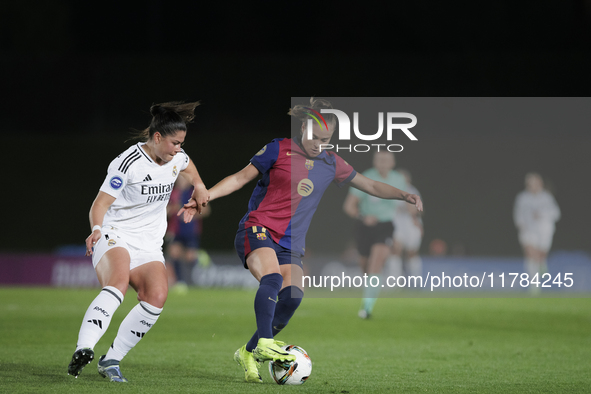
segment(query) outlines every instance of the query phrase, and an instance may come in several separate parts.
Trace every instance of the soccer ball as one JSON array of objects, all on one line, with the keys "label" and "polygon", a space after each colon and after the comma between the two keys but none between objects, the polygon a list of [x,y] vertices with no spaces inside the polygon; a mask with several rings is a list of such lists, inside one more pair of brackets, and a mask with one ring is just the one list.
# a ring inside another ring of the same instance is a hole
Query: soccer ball
[{"label": "soccer ball", "polygon": [[269,364],[269,372],[277,384],[282,385],[301,385],[307,380],[310,375],[312,368],[312,363],[310,357],[304,349],[298,346],[292,345],[286,345],[281,348],[285,351],[296,356],[296,360],[286,366],[270,361]]}]

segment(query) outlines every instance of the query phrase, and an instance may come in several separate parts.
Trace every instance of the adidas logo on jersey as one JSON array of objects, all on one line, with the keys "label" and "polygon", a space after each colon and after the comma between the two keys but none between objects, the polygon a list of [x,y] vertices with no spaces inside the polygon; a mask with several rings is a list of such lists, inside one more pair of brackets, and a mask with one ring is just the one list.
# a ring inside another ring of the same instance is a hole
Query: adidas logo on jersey
[{"label": "adidas logo on jersey", "polygon": [[147,181],[151,181],[152,179],[150,175],[148,174],[144,179],[143,181],[145,182]]}]

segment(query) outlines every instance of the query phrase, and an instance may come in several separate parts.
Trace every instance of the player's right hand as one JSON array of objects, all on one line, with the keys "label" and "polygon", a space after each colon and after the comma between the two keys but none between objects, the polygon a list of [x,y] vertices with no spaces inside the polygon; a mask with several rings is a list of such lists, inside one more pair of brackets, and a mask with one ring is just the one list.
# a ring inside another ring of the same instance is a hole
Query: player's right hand
[{"label": "player's right hand", "polygon": [[419,195],[413,194],[407,194],[405,197],[405,201],[411,204],[414,204],[416,208],[419,212],[423,212],[423,204],[421,199]]},{"label": "player's right hand", "polygon": [[97,230],[93,231],[86,240],[86,251],[85,256],[90,256],[94,253],[92,249],[96,244],[100,238],[101,236],[101,231],[97,229]]}]

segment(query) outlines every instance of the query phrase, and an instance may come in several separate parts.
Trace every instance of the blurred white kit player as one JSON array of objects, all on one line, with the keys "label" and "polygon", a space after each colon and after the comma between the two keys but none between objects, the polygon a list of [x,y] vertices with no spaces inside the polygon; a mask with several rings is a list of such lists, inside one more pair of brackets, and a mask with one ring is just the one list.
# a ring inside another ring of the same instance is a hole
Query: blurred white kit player
[{"label": "blurred white kit player", "polygon": [[[405,275],[418,276],[422,276],[422,261],[418,253],[422,241],[423,231],[423,223],[420,214],[414,206],[406,206],[410,204],[399,204],[396,209],[393,217],[394,229],[393,240],[394,238],[393,250],[393,254],[389,257],[386,270],[388,275],[395,276]],[[411,178],[410,173],[406,170],[398,170],[405,177],[407,184],[405,191],[414,194],[420,195],[419,191],[411,184]],[[406,252],[406,259],[403,264],[403,252]]]},{"label": "blurred white kit player", "polygon": [[524,251],[525,259],[525,270],[531,277],[537,273],[545,273],[547,269],[546,256],[551,247],[555,228],[555,223],[559,220],[561,215],[559,207],[551,193],[544,189],[543,181],[540,175],[536,173],[527,173],[525,180],[526,189],[518,194],[515,202],[513,215],[515,224],[518,230],[519,241]]}]

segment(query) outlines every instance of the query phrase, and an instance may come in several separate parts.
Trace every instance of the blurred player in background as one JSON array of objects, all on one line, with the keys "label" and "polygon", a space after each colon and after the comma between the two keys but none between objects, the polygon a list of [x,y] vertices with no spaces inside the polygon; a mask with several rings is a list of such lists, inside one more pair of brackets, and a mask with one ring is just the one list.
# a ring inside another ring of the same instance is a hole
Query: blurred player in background
[{"label": "blurred player in background", "polygon": [[[302,282],[303,268],[302,259],[305,249],[305,237],[313,215],[325,190],[332,183],[342,186],[348,183],[368,193],[381,198],[405,200],[423,210],[420,198],[383,183],[375,181],[357,173],[350,165],[333,152],[320,149],[320,144],[328,144],[336,126],[336,116],[327,113],[321,127],[317,122],[312,125],[313,135],[309,139],[307,126],[322,108],[333,108],[327,100],[311,99],[309,106],[297,105],[289,113],[302,121],[302,125],[292,139],[278,138],[269,143],[251,158],[250,163],[242,170],[225,178],[210,190],[211,201],[230,194],[262,174],[249,201],[248,211],[240,223],[235,240],[235,247],[244,265],[260,283],[255,298],[255,313],[257,330],[248,342],[236,351],[234,358],[244,369],[246,382],[262,382],[256,361],[291,361],[295,358],[281,349],[282,343],[273,339],[286,326],[301,302],[303,295]],[[192,201],[178,213],[193,213],[196,202]]]},{"label": "blurred player in background", "polygon": [[181,292],[185,292],[188,286],[193,285],[192,274],[193,269],[199,261],[201,236],[202,230],[202,219],[210,215],[211,209],[209,205],[202,207],[201,215],[189,223],[185,223],[183,219],[176,214],[191,197],[193,192],[193,187],[185,177],[179,177],[171,194],[169,204],[167,209],[168,213],[168,226],[166,238],[168,241],[165,250],[165,255],[167,262],[167,266],[172,266],[169,272],[169,285],[173,285],[175,289]]},{"label": "blurred player in background", "polygon": [[[386,271],[388,275],[397,276],[403,275],[418,276],[422,276],[422,261],[419,255],[419,250],[424,232],[421,214],[415,207],[409,204],[398,204],[395,211],[393,219],[394,227],[394,235],[393,254],[388,258]],[[406,191],[412,194],[420,195],[419,191],[412,185],[410,172],[406,170],[400,169],[399,172],[404,176],[406,183]]]},{"label": "blurred player in background", "polygon": [[[525,178],[525,190],[518,194],[515,202],[513,214],[515,224],[518,230],[519,241],[523,249],[525,258],[525,270],[531,280],[537,273],[542,274],[547,272],[547,254],[550,249],[555,229],[555,223],[560,219],[561,213],[559,207],[551,193],[545,189],[542,177],[536,173],[528,173]],[[534,291],[541,289],[535,285],[530,288]],[[542,279],[538,276],[538,280]]]},{"label": "blurred player in background", "polygon": [[130,350],[138,343],[157,321],[167,297],[168,283],[162,250],[163,239],[166,229],[166,207],[176,179],[180,175],[196,188],[191,197],[196,203],[196,214],[207,201],[209,195],[194,164],[181,148],[187,132],[186,124],[194,118],[195,103],[168,103],[153,105],[150,110],[153,117],[149,127],[138,133],[137,137],[143,140],[127,149],[110,163],[107,175],[90,210],[90,225],[93,231],[86,240],[87,256],[91,256],[102,290],[89,306],[82,322],[75,351],[68,367],[68,373],[77,377],[85,366],[94,359],[94,347],[106,331],[129,286],[137,292],[139,303],[129,312],[120,325],[117,335],[107,353],[98,360],[98,372],[113,382],[128,382],[121,374],[119,363]]},{"label": "blurred player in background", "polygon": [[[394,200],[387,200],[368,194],[357,188],[350,188],[349,193],[344,203],[343,209],[349,216],[358,220],[355,226],[354,235],[360,257],[361,270],[371,278],[375,276],[379,278],[392,246],[392,239],[394,228],[392,221],[398,202]],[[387,184],[401,190],[406,190],[406,182],[403,175],[394,170],[395,164],[395,158],[393,153],[384,151],[374,153],[373,166],[362,174],[369,179]],[[361,308],[358,313],[359,317],[365,319],[370,317],[378,297],[381,286],[374,287],[370,286],[364,288],[363,298]]]}]

